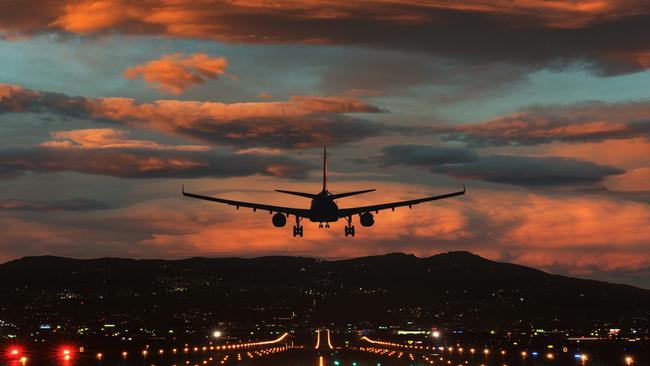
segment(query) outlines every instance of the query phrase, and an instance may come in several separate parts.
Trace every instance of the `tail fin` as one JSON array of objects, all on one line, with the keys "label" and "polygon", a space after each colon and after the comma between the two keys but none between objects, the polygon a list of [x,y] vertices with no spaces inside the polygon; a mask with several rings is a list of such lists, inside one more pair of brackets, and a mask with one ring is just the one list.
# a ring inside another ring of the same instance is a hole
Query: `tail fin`
[{"label": "tail fin", "polygon": [[323,192],[327,191],[327,154],[326,145],[324,148],[324,152],[323,171]]}]

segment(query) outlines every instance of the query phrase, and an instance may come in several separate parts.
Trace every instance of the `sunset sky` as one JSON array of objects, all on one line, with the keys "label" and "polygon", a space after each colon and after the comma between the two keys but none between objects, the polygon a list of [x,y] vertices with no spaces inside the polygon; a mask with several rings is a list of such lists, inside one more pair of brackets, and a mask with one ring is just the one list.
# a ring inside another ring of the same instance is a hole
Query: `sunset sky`
[{"label": "sunset sky", "polygon": [[[303,255],[334,259],[399,251],[425,256],[452,250],[467,250],[491,259],[517,263],[557,273],[650,287],[650,7],[645,0],[496,0],[492,1],[410,0],[343,1],[325,0],[5,0],[0,3],[0,262],[30,255],[57,255],[84,258],[107,256],[147,258],[181,258],[191,256]],[[294,239],[290,227],[274,228],[269,214],[182,198],[181,184],[193,192],[227,198],[307,208],[309,200],[273,192],[277,189],[319,192],[323,144],[330,153],[330,192],[375,188],[377,192],[339,200],[341,208],[452,192],[467,184],[467,196],[379,213],[372,228],[357,227],[356,238],[343,237],[343,221],[326,230],[305,223],[305,237]]]}]

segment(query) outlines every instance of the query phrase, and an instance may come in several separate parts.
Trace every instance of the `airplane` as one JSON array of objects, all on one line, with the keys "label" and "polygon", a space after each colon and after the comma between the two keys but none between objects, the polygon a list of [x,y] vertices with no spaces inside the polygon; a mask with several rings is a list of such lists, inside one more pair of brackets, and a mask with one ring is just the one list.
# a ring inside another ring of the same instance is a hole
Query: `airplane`
[{"label": "airplane", "polygon": [[252,208],[255,213],[256,209],[267,211],[271,214],[275,213],[272,217],[272,222],[275,227],[285,227],[288,217],[295,216],[296,223],[293,227],[293,237],[303,237],[303,227],[300,222],[306,218],[313,222],[320,222],[319,228],[323,228],[325,222],[325,228],[329,228],[330,223],[343,219],[347,221],[344,232],[345,236],[355,236],[355,228],[352,224],[352,217],[358,214],[361,225],[365,227],[371,227],[374,223],[373,211],[376,215],[381,210],[390,209],[394,212],[396,207],[408,206],[410,208],[414,205],[421,203],[453,197],[465,194],[466,190],[464,184],[462,191],[404,201],[349,208],[339,208],[335,200],[342,198],[376,191],[372,189],[332,194],[327,190],[327,151],[324,147],[322,192],[315,194],[283,190],[275,190],[279,192],[311,199],[311,205],[309,209],[285,207],[225,199],[186,192],[183,184],[182,189],[183,196],[225,204],[230,206]]}]

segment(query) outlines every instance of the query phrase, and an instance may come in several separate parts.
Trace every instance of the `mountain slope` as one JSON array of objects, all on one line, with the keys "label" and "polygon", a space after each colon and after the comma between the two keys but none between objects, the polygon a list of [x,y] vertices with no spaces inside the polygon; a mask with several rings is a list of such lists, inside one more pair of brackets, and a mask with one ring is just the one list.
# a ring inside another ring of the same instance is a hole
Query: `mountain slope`
[{"label": "mountain slope", "polygon": [[193,258],[182,260],[141,260],[110,258],[83,260],[54,257],[28,257],[0,265],[0,319],[29,327],[45,322],[86,323],[93,321],[134,322],[143,326],[153,326],[162,322],[176,326],[190,326],[203,323],[207,319],[225,321],[255,321],[292,318],[292,322],[310,323],[364,321],[399,324],[409,321],[445,326],[492,327],[501,326],[578,327],[599,324],[606,326],[647,326],[650,322],[650,291],[628,286],[554,275],[523,266],[494,262],[466,252],[451,252],[424,258],[399,253],[345,260],[329,261],[298,257],[224,258]]}]

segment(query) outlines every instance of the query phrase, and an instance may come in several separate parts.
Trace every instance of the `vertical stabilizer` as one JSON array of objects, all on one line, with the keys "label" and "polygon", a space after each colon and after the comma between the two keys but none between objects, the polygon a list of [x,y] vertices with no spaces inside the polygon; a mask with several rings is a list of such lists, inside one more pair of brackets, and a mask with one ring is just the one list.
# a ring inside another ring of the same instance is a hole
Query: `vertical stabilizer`
[{"label": "vertical stabilizer", "polygon": [[323,171],[323,192],[327,191],[327,151],[325,146],[324,148],[324,152]]}]

